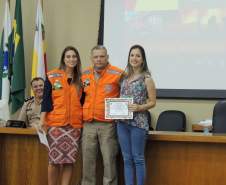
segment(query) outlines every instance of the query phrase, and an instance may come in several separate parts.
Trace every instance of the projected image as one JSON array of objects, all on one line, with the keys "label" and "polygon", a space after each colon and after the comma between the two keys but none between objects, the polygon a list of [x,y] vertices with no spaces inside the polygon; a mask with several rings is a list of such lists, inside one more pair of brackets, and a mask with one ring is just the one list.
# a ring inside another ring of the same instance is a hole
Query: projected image
[{"label": "projected image", "polygon": [[176,30],[185,28],[194,30],[195,29],[212,29],[217,29],[222,30],[226,28],[226,11],[225,2],[211,1],[203,1],[191,0],[187,1],[179,0],[170,0],[166,1],[162,0],[157,1],[147,0],[124,0],[125,13],[124,18],[126,23],[133,26],[137,30],[144,30],[148,29],[150,31],[160,31],[166,27],[171,28]]},{"label": "projected image", "polygon": [[124,68],[126,63],[128,50],[130,46],[137,43],[143,45],[147,51],[149,66],[159,89],[209,89],[226,90],[226,84],[221,83],[222,79],[226,79],[226,0],[120,0],[105,1],[105,22],[104,43],[109,49],[112,63]]}]

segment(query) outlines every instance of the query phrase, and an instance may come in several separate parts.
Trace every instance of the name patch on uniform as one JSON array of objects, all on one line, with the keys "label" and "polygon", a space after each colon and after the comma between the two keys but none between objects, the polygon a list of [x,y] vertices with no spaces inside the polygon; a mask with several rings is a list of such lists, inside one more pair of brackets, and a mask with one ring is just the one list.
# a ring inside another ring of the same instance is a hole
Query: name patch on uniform
[{"label": "name patch on uniform", "polygon": [[91,74],[91,71],[89,70],[87,70],[82,73],[84,74]]},{"label": "name patch on uniform", "polygon": [[59,77],[61,77],[63,75],[59,73],[54,73],[49,75],[48,74],[48,78]]}]

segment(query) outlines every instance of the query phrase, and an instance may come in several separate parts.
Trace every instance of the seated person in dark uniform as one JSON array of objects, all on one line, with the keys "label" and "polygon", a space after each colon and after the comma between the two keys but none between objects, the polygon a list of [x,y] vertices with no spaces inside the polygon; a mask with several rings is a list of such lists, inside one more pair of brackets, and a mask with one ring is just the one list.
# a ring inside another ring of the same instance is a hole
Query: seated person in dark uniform
[{"label": "seated person in dark uniform", "polygon": [[34,127],[35,124],[39,124],[41,110],[41,106],[43,95],[44,83],[44,79],[40,77],[37,77],[33,78],[30,84],[31,84],[31,86],[34,96],[28,97],[25,101],[22,108],[19,116],[18,119],[19,120],[25,121],[27,126],[30,127]]}]

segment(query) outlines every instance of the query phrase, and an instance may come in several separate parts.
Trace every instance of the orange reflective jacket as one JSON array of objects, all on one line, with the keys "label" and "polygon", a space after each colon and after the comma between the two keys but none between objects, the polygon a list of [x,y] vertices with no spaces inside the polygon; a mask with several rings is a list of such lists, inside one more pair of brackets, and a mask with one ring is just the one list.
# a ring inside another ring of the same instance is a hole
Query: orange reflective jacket
[{"label": "orange reflective jacket", "polygon": [[47,113],[46,117],[46,121],[47,125],[52,126],[62,126],[68,124],[69,124],[76,128],[81,128],[82,126],[82,107],[80,101],[81,93],[82,95],[82,90],[78,93],[76,88],[74,84],[69,85],[67,81],[67,77],[65,72],[61,70],[57,69],[50,71],[47,75],[50,82],[52,86],[52,95],[53,109],[52,111]]},{"label": "orange reflective jacket", "polygon": [[113,120],[106,120],[105,117],[105,98],[112,98],[119,97],[119,82],[122,72],[122,70],[116,67],[109,64],[108,65],[104,71],[103,70],[98,79],[99,80],[95,80],[94,71],[93,67],[89,68],[83,72],[82,76],[82,80],[85,94],[85,101],[83,107],[83,120],[87,122],[90,122],[94,120],[105,122],[110,122]]}]

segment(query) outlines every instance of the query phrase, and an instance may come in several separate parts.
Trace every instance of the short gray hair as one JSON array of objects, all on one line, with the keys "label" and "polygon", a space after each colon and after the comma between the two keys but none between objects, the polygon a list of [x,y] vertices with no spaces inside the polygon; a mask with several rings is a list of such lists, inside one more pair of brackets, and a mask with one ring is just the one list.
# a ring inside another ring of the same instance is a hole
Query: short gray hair
[{"label": "short gray hair", "polygon": [[102,49],[106,51],[106,55],[107,54],[107,50],[105,46],[101,45],[98,45],[94,46],[91,50],[91,54],[92,54],[94,50],[102,50]]}]

